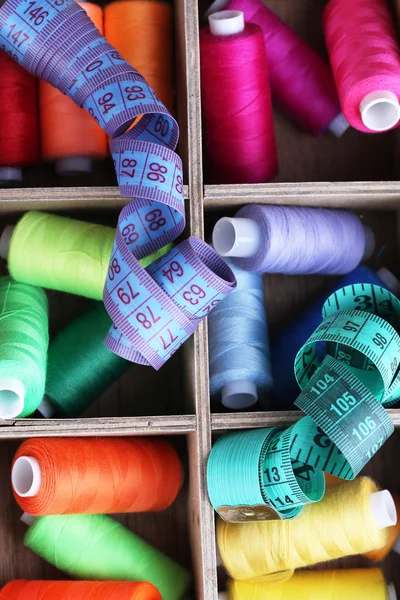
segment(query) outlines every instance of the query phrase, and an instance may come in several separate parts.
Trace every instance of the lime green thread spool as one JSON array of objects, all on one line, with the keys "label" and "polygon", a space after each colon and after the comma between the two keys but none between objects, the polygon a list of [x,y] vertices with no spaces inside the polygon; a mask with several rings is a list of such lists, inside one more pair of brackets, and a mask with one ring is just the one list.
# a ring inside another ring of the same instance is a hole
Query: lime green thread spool
[{"label": "lime green thread spool", "polygon": [[48,308],[46,295],[42,289],[21,283],[14,282],[10,277],[0,277],[0,418],[24,417],[33,413],[39,405],[43,397],[45,386],[48,339]]},{"label": "lime green thread spool", "polygon": [[179,600],[185,592],[190,582],[190,576],[187,570],[111,518],[101,515],[64,515],[38,517],[25,535],[24,544],[52,565],[76,578],[85,579],[124,581],[149,581],[160,591],[163,600]]},{"label": "lime green thread spool", "polygon": [[71,219],[66,217],[31,211],[23,216],[14,228],[6,228],[0,240],[0,254],[2,258],[7,258],[9,271],[13,278],[17,281],[50,289],[67,292],[101,301],[106,276],[113,245],[115,233],[113,228]]}]

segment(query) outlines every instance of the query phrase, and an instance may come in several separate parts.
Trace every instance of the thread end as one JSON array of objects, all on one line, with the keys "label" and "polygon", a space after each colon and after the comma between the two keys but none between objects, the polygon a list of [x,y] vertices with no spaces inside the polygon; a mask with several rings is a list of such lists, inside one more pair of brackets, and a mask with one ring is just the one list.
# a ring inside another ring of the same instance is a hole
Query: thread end
[{"label": "thread end", "polygon": [[34,457],[24,456],[20,456],[15,462],[12,468],[12,474],[11,476],[13,489],[18,496],[23,497],[34,497],[39,493],[42,480],[41,468],[39,462]]},{"label": "thread end", "polygon": [[227,36],[237,34],[245,30],[244,14],[242,11],[228,10],[223,10],[209,15],[208,17],[210,30],[213,36]]},{"label": "thread end", "polygon": [[215,225],[212,236],[214,248],[219,255],[226,257],[240,257],[244,258],[253,256],[257,251],[261,242],[261,232],[258,223],[252,219],[244,218],[235,218],[223,217]]},{"label": "thread end", "polygon": [[370,501],[371,512],[374,520],[378,528],[383,529],[397,524],[397,516],[396,507],[392,496],[388,490],[383,490],[371,494]]},{"label": "thread end", "polygon": [[397,96],[391,92],[386,90],[382,90],[369,93],[363,99],[360,104],[360,111],[362,120],[365,126],[372,131],[378,132],[385,131],[394,127],[398,122],[400,118],[400,105]]},{"label": "thread end", "polygon": [[60,159],[56,162],[56,173],[61,176],[72,176],[87,173],[91,173],[93,169],[93,163],[92,158],[83,156],[77,156],[75,157],[67,157]]},{"label": "thread end", "polygon": [[345,133],[350,126],[349,122],[346,119],[341,111],[333,120],[329,125],[328,128],[329,131],[339,138]]},{"label": "thread end", "polygon": [[258,399],[257,388],[254,383],[247,381],[235,381],[226,385],[222,390],[222,404],[227,408],[234,410],[238,410],[248,408],[257,403]]}]

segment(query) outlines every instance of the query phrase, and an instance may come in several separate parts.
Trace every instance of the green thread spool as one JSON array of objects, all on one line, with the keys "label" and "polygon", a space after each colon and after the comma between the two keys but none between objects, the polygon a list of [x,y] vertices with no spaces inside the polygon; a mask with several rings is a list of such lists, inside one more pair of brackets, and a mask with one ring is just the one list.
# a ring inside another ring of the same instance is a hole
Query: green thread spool
[{"label": "green thread spool", "polygon": [[14,282],[10,277],[0,277],[0,418],[24,417],[33,413],[37,408],[43,397],[45,386],[48,339],[48,308],[46,295],[42,289],[21,283]]},{"label": "green thread spool", "polygon": [[47,516],[37,518],[27,532],[24,539],[25,545],[51,564],[74,577],[86,580],[147,581],[156,586],[164,600],[179,600],[187,589],[190,581],[190,576],[187,570],[109,517],[101,515],[64,515],[62,516]]},{"label": "green thread spool", "polygon": [[0,256],[8,261],[9,272],[15,280],[33,285],[83,296],[96,300],[101,300],[115,235],[113,228],[40,212],[30,211],[21,218],[15,227],[8,227],[4,230],[0,240]]},{"label": "green thread spool", "polygon": [[[45,418],[50,418],[56,413],[69,417],[75,417],[81,414],[115,381],[121,377],[132,363],[111,352],[104,344],[104,340],[112,324],[111,320],[102,302],[95,302],[90,308],[71,322],[51,340],[49,348],[46,387],[46,395],[40,405],[39,410]],[[146,267],[171,249],[173,244],[164,247],[157,252],[141,260],[141,264]]]}]

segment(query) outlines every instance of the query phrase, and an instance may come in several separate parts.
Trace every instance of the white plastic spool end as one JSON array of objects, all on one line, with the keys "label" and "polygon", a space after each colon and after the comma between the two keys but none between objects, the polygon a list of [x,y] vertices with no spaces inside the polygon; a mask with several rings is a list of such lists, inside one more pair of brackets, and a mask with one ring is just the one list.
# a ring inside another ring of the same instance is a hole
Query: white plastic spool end
[{"label": "white plastic spool end", "polygon": [[388,583],[387,590],[387,596],[388,600],[397,600],[397,596],[395,587],[393,583]]},{"label": "white plastic spool end", "polygon": [[26,456],[20,456],[15,462],[12,468],[11,480],[14,491],[21,497],[34,497],[39,493],[42,481],[42,477],[40,464],[34,457]]},{"label": "white plastic spool end", "polygon": [[345,133],[350,126],[349,122],[346,119],[341,111],[333,120],[329,125],[328,128],[329,131],[339,138]]},{"label": "white plastic spool end", "polygon": [[0,184],[10,184],[20,182],[22,179],[22,169],[18,167],[2,166],[0,169]]},{"label": "white plastic spool end", "polygon": [[49,399],[45,396],[37,409],[44,418],[49,419],[53,417],[56,413],[56,409]]},{"label": "white plastic spool end", "polygon": [[209,15],[208,19],[211,33],[215,36],[225,36],[237,34],[245,30],[244,15],[242,11],[224,10]]},{"label": "white plastic spool end", "polygon": [[32,515],[26,512],[24,512],[20,518],[21,522],[30,527],[35,521],[36,519],[37,518]]},{"label": "white plastic spool end", "polygon": [[58,175],[63,176],[72,176],[87,173],[91,173],[93,169],[93,162],[91,157],[79,156],[73,157],[67,157],[60,159],[56,162],[56,171]]},{"label": "white plastic spool end", "polygon": [[8,258],[10,244],[15,227],[11,225],[7,226],[6,226],[1,235],[0,240],[0,257],[5,260]]},{"label": "white plastic spool end", "polygon": [[228,592],[220,592],[218,595],[218,600],[229,600],[229,596]]},{"label": "white plastic spool end", "polygon": [[372,255],[374,251],[375,247],[375,235],[372,229],[368,226],[364,225],[365,244],[364,249],[363,261],[367,261]]},{"label": "white plastic spool end", "polygon": [[258,250],[260,246],[262,233],[257,222],[252,219],[223,217],[215,225],[212,236],[213,245],[217,253],[225,257],[240,257],[245,258],[253,256]]},{"label": "white plastic spool end", "polygon": [[380,267],[376,273],[379,278],[388,288],[390,292],[396,296],[400,296],[400,282],[394,274],[385,267]]},{"label": "white plastic spool end", "polygon": [[371,512],[376,525],[381,529],[396,525],[397,521],[397,513],[395,504],[392,496],[388,490],[383,490],[371,494],[370,499]]},{"label": "white plastic spool end", "polygon": [[247,381],[233,381],[222,388],[222,404],[227,408],[234,410],[238,410],[248,408],[257,403],[258,399],[257,388],[254,383]]},{"label": "white plastic spool end", "polygon": [[400,105],[397,96],[392,92],[385,90],[370,92],[363,99],[360,104],[360,111],[362,120],[365,126],[372,131],[378,132],[390,129],[396,125],[400,118]]},{"label": "white plastic spool end", "polygon": [[25,387],[20,380],[13,378],[8,378],[0,378],[0,419],[8,419],[17,417],[23,411],[25,398]]}]

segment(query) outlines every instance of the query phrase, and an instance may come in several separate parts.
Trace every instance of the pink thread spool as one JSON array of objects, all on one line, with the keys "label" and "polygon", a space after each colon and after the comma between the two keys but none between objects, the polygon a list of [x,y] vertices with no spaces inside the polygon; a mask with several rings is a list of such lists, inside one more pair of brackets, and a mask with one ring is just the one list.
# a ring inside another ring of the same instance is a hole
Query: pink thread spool
[{"label": "pink thread spool", "polygon": [[313,135],[320,135],[328,129],[339,137],[347,130],[348,124],[342,115],[335,83],[329,64],[275,14],[259,0],[215,0],[207,13],[211,13],[224,7],[230,10],[243,10],[246,23],[253,23],[259,25],[263,31],[269,72],[269,76],[273,99],[278,107],[305,130]]},{"label": "pink thread spool", "polygon": [[399,48],[390,12],[386,0],[331,0],[324,11],[324,28],[328,49],[344,115],[353,127],[361,131],[371,133],[385,131],[398,126],[400,117],[400,57]]},{"label": "pink thread spool", "polygon": [[269,181],[277,174],[278,164],[273,124],[271,99],[266,58],[262,32],[258,26],[244,23],[243,13],[239,11],[223,11],[209,16],[209,27],[202,30],[200,34],[201,62],[201,81],[203,112],[207,150],[214,183],[261,183]]}]

